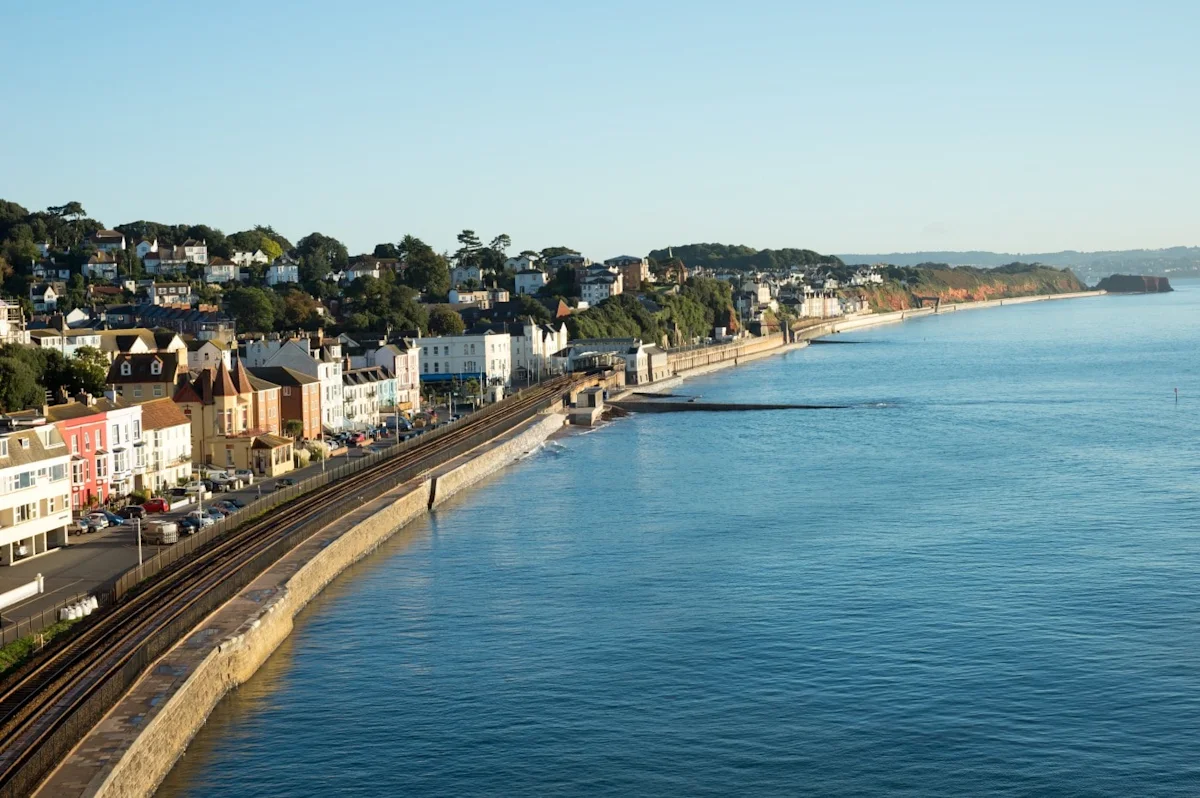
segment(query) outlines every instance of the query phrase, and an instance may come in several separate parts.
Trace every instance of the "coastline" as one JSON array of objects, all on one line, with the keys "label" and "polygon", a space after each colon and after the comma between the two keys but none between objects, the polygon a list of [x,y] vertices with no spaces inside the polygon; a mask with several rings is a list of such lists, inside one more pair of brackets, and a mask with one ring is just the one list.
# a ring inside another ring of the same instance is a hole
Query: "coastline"
[{"label": "coastline", "polygon": [[[291,632],[294,616],[331,581],[413,520],[485,477],[524,455],[564,428],[565,416],[548,413],[434,471],[364,504],[356,513],[327,528],[318,531],[215,612],[162,657],[82,741],[34,794],[41,796],[151,796],[224,695],[250,678]],[[743,354],[741,344],[721,353],[721,360],[682,370],[666,380],[649,385],[628,387],[622,394],[663,392],[689,379],[806,347],[814,338],[949,312],[1051,300],[1100,296],[1103,291],[994,300],[875,314],[820,323],[798,331],[795,342],[752,340]]]}]

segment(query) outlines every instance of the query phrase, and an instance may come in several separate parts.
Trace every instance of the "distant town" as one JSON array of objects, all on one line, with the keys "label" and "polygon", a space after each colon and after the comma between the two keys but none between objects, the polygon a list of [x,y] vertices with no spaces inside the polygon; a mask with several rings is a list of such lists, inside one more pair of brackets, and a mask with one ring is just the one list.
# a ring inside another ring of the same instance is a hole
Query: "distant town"
[{"label": "distant town", "polygon": [[518,251],[504,234],[485,240],[464,229],[454,253],[440,253],[412,235],[352,257],[340,240],[315,232],[294,243],[262,225],[230,235],[209,227],[136,222],[106,228],[75,202],[34,212],[0,201],[0,472],[6,498],[0,502],[0,564],[62,544],[72,521],[96,508],[182,491],[206,468],[273,478],[328,457],[332,449],[372,435],[420,430],[554,375],[597,364],[624,369],[626,385],[647,384],[666,375],[668,351],[762,336],[821,320],[914,306],[928,299],[954,301],[1082,289],[1071,272],[1021,264],[991,272],[848,264],[808,250],[764,251],[706,243],[596,260],[566,246]]}]

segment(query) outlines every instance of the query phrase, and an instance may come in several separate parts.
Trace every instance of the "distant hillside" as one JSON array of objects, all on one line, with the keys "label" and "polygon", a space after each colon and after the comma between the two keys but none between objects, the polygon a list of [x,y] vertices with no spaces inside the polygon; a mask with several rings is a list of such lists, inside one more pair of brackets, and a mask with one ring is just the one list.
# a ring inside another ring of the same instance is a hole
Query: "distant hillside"
[{"label": "distant hillside", "polygon": [[742,271],[756,271],[785,270],[792,267],[823,265],[839,266],[843,263],[836,256],[820,254],[811,250],[786,248],[777,250],[765,249],[759,250],[746,246],[704,243],[677,246],[655,250],[649,253],[649,257],[661,263],[668,259],[668,253],[689,268],[701,267]]},{"label": "distant hillside", "polygon": [[955,266],[995,267],[1016,261],[1040,263],[1061,268],[1070,267],[1082,278],[1093,283],[1102,277],[1121,272],[1159,276],[1200,274],[1200,247],[1174,247],[1160,250],[1139,249],[1135,250],[1086,252],[1070,251],[1018,255],[985,251],[939,251],[874,254],[844,254],[839,256],[844,262],[852,264],[887,263],[899,266],[915,266],[926,263],[943,263]]},{"label": "distant hillside", "polygon": [[921,306],[921,297],[937,297],[947,303],[979,301],[1015,297],[1076,292],[1087,288],[1069,269],[1056,269],[1039,264],[1011,263],[997,268],[960,267],[952,268],[930,264],[920,267],[890,266],[883,270],[885,283],[849,290],[866,296],[872,308],[878,311],[897,310]]}]

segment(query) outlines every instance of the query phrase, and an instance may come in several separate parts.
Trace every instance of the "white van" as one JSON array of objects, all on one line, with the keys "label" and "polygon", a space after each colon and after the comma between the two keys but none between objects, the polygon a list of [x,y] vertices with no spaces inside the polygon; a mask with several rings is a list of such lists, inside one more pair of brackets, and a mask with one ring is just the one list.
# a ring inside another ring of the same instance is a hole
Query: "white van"
[{"label": "white van", "polygon": [[155,545],[169,545],[178,542],[178,525],[173,522],[152,522],[143,526],[141,534],[143,542]]}]

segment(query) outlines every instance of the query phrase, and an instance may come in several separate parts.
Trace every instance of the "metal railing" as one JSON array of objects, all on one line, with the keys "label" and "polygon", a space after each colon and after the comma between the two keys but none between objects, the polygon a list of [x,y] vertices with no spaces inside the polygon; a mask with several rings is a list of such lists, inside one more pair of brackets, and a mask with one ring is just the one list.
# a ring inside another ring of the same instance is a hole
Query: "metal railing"
[{"label": "metal railing", "polygon": [[39,613],[22,618],[13,623],[0,628],[0,646],[5,646],[22,638],[31,636],[41,632],[47,628],[58,622],[58,614],[60,610],[78,602],[90,595],[94,595],[102,607],[111,602],[111,593],[103,590],[90,594],[86,592],[76,594]]}]

